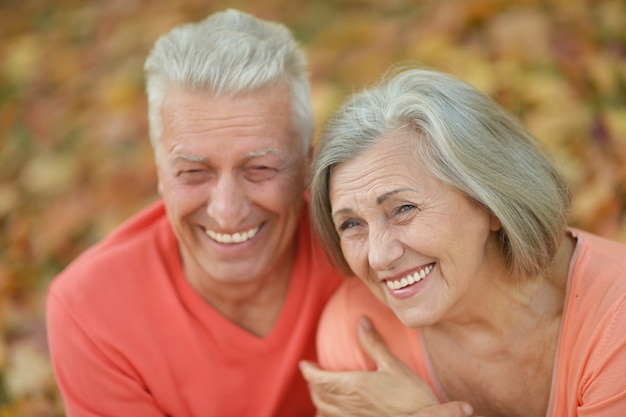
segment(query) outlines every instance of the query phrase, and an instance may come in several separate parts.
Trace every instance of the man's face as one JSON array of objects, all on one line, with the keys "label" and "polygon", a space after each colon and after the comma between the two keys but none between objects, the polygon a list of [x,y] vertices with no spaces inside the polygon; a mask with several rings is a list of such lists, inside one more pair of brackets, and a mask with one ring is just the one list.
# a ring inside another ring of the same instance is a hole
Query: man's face
[{"label": "man's face", "polygon": [[277,87],[234,97],[210,96],[204,93],[193,93],[177,90],[170,92],[162,105],[162,136],[157,148],[157,162],[160,193],[164,200],[170,221],[177,236],[187,278],[196,289],[237,282],[245,282],[269,279],[290,272],[293,241],[302,207],[307,163],[306,153],[301,140],[292,127],[290,97],[287,88]]}]

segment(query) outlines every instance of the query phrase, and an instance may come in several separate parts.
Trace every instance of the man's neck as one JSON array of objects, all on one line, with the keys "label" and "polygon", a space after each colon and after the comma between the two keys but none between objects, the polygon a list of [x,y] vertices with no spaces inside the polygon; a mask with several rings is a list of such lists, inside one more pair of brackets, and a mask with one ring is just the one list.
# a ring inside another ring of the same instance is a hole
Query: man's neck
[{"label": "man's neck", "polygon": [[278,263],[282,266],[271,274],[253,280],[221,281],[216,280],[194,266],[185,266],[185,275],[192,288],[209,304],[224,317],[243,329],[259,337],[263,337],[270,333],[277,321],[287,298],[291,277],[293,262],[293,254],[289,253],[288,260]]}]

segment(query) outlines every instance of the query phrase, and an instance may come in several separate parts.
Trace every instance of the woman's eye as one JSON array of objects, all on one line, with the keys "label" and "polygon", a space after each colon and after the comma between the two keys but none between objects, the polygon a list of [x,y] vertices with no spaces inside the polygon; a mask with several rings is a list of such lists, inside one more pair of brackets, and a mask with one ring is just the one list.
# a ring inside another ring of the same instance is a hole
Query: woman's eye
[{"label": "woman's eye", "polygon": [[402,214],[416,209],[418,207],[412,204],[403,204],[396,208],[394,211],[395,214]]},{"label": "woman's eye", "polygon": [[343,222],[337,226],[337,230],[342,231],[349,229],[358,225],[359,223],[355,220],[348,220]]}]

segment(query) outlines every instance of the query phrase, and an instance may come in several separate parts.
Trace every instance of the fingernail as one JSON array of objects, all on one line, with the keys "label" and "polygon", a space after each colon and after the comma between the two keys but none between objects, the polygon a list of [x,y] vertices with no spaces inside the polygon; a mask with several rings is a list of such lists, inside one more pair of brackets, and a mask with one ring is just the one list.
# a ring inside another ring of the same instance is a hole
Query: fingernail
[{"label": "fingernail", "polygon": [[462,406],[462,408],[466,416],[471,416],[473,413],[473,409],[471,405],[466,403],[465,402]]},{"label": "fingernail", "polygon": [[363,316],[362,316],[359,321],[359,324],[363,330],[370,330],[372,327],[370,320],[367,317]]}]

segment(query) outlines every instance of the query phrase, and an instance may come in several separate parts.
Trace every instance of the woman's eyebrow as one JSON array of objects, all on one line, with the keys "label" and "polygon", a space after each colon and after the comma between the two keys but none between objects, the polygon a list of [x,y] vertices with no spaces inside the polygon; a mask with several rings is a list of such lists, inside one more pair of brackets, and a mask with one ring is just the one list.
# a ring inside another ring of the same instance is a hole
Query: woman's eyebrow
[{"label": "woman's eyebrow", "polygon": [[[406,191],[415,191],[414,189],[407,187],[403,187],[386,192],[378,197],[377,196],[376,203],[379,205],[383,203],[386,199],[398,193]],[[332,212],[331,216],[334,217],[338,215],[346,214],[351,215],[355,211],[350,208],[342,208]]]},{"label": "woman's eyebrow", "polygon": [[352,209],[348,208],[343,208],[338,210],[337,210],[332,213],[332,217],[334,218],[339,215],[346,214],[353,214],[354,212]]},{"label": "woman's eyebrow", "polygon": [[378,205],[382,204],[385,200],[395,194],[405,191],[415,191],[411,188],[407,187],[403,187],[401,188],[395,189],[387,192],[377,197],[376,201]]}]

